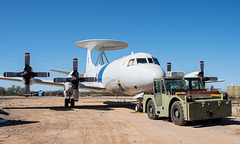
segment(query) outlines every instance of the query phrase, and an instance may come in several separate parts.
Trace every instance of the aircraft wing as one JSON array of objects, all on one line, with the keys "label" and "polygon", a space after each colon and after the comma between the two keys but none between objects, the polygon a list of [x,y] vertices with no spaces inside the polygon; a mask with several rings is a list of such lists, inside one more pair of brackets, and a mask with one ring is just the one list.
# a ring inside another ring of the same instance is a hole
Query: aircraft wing
[{"label": "aircraft wing", "polygon": [[[86,83],[87,82],[83,82],[79,84],[79,89],[88,90],[99,92],[101,92],[106,89],[100,84],[94,82],[90,82]],[[34,79],[34,84],[38,84],[45,85],[53,86],[64,87],[64,83],[54,83],[54,82],[50,80]],[[3,80],[13,81],[18,82],[22,82],[22,78],[18,77],[6,77],[0,76],[0,79]]]},{"label": "aircraft wing", "polygon": [[83,82],[79,84],[79,89],[88,90],[94,91],[97,92],[102,92],[107,89],[105,87],[104,88],[102,84],[94,82]]},{"label": "aircraft wing", "polygon": [[[51,69],[50,71],[52,71],[65,74],[69,75],[71,72],[63,71],[59,70],[55,70]],[[84,74],[79,74],[80,77],[84,77]]]},{"label": "aircraft wing", "polygon": [[6,77],[0,76],[0,79],[3,80],[14,81],[18,82],[22,82],[22,78],[18,77]]},{"label": "aircraft wing", "polygon": [[51,69],[50,71],[52,71],[65,74],[69,75],[71,73],[66,71],[55,70]]},{"label": "aircraft wing", "polygon": [[[95,82],[83,82],[79,84],[79,89],[88,90],[95,91],[99,92],[97,91],[101,92],[106,89],[101,85],[103,84],[99,84]],[[55,86],[64,87],[64,83],[54,83],[53,81],[49,80],[34,79],[34,84],[39,84],[46,85]]]},{"label": "aircraft wing", "polygon": [[[104,87],[103,88],[101,84],[93,83],[95,82],[90,82],[92,84],[87,84],[89,83],[89,81],[86,85],[86,82],[83,82],[79,84],[79,89],[88,90],[99,92],[101,92],[106,89]],[[64,87],[64,83],[54,83],[53,81],[49,80],[34,79],[34,84],[39,84],[46,85],[55,86]]]},{"label": "aircraft wing", "polygon": [[220,82],[224,82],[226,80],[220,80],[216,79],[218,80],[209,79],[208,81],[205,81],[205,83],[211,83]]}]

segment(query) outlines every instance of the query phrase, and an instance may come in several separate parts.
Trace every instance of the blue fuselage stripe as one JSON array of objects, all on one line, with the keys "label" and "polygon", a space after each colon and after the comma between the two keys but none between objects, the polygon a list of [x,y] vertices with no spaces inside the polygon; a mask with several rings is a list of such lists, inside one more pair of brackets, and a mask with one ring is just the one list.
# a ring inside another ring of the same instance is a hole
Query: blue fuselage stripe
[{"label": "blue fuselage stripe", "polygon": [[102,78],[104,70],[105,70],[108,65],[107,63],[106,65],[102,67],[98,74],[98,82],[102,82]]}]

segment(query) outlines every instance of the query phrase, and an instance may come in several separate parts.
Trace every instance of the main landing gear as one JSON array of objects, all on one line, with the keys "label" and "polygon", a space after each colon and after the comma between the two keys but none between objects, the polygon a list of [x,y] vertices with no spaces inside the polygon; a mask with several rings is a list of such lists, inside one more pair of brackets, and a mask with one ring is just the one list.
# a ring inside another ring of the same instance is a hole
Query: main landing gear
[{"label": "main landing gear", "polygon": [[69,99],[71,98],[69,97],[70,98],[66,98],[65,101],[65,107],[68,108],[69,107],[69,103],[70,103],[70,107],[73,108],[74,108],[75,104],[74,98]]}]

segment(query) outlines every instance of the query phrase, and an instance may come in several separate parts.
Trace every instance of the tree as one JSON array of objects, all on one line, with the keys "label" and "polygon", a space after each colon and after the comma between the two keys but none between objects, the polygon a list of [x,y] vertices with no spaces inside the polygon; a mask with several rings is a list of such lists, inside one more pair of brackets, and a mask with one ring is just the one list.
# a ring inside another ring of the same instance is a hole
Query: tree
[{"label": "tree", "polygon": [[0,95],[2,96],[6,95],[6,91],[4,87],[0,87]]},{"label": "tree", "polygon": [[19,86],[12,85],[11,87],[7,88],[6,93],[6,95],[16,95],[20,96],[24,95],[24,88],[23,88]]}]

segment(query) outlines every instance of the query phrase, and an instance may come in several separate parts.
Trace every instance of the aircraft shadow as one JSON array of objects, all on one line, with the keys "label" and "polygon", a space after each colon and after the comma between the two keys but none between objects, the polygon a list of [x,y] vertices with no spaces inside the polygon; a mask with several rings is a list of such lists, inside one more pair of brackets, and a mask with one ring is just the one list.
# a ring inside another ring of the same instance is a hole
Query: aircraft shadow
[{"label": "aircraft shadow", "polygon": [[29,121],[15,120],[8,120],[7,122],[1,123],[0,122],[0,127],[12,126],[23,125],[29,124],[38,123],[38,121]]},{"label": "aircraft shadow", "polygon": [[84,105],[76,106],[73,108],[69,108],[71,107],[66,108],[63,106],[55,106],[39,107],[15,107],[3,108],[6,109],[48,109],[58,111],[71,111],[75,109],[90,109],[103,111],[107,111],[114,110],[113,108],[127,108],[133,110],[134,110],[135,104],[136,103],[128,102],[118,102],[106,101],[102,103],[106,105]]}]

